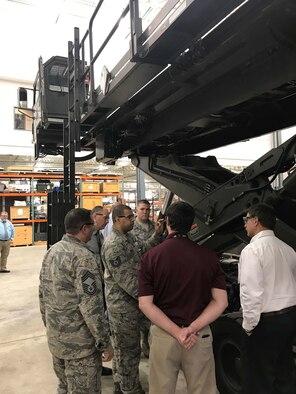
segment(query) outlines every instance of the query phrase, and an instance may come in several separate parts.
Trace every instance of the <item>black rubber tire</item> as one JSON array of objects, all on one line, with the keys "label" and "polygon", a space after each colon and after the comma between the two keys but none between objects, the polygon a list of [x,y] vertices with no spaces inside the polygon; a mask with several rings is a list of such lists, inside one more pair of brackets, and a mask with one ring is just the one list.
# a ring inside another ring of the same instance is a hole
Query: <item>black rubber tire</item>
[{"label": "black rubber tire", "polygon": [[242,392],[241,387],[241,363],[240,359],[241,347],[241,341],[242,329],[241,327],[242,319],[240,311],[224,316],[223,316],[213,323],[211,327],[213,334],[213,346],[215,359],[216,373],[217,386],[220,394],[239,394]]}]

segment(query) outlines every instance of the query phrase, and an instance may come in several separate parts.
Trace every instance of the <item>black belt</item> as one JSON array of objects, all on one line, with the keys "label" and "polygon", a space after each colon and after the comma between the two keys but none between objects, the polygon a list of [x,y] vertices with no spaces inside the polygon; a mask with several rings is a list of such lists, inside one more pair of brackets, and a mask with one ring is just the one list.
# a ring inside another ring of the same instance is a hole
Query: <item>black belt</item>
[{"label": "black belt", "polygon": [[9,240],[0,240],[0,241],[4,242]]},{"label": "black belt", "polygon": [[293,305],[295,306],[292,306],[276,311],[269,312],[263,313],[260,314],[264,317],[275,316],[285,314],[294,310],[296,310],[296,305]]}]

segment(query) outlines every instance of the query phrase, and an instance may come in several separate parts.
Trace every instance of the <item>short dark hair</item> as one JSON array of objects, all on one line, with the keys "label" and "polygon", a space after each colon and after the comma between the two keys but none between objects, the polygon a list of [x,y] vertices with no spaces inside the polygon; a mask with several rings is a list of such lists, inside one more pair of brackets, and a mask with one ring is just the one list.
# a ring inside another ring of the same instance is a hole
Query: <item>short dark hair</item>
[{"label": "short dark hair", "polygon": [[66,232],[67,233],[74,235],[78,234],[83,224],[90,223],[92,222],[91,215],[91,211],[87,209],[83,208],[74,208],[67,213],[64,220],[64,224]]},{"label": "short dark hair", "polygon": [[276,215],[273,207],[270,205],[263,203],[259,203],[249,208],[248,211],[249,215],[253,217],[257,217],[262,226],[263,226],[268,229],[272,230],[275,228],[276,222]]},{"label": "short dark hair", "polygon": [[142,199],[137,201],[137,206],[141,205],[139,204],[144,204],[149,206],[150,208],[150,202],[146,199]]},{"label": "short dark hair", "polygon": [[176,231],[182,234],[187,234],[190,230],[194,220],[195,214],[193,207],[189,204],[185,202],[176,202],[171,205],[167,210],[166,215],[168,219],[168,223],[172,230]]},{"label": "short dark hair", "polygon": [[95,214],[96,213],[101,213],[103,211],[103,207],[101,206],[95,206],[91,211],[91,215]]},{"label": "short dark hair", "polygon": [[127,210],[131,210],[131,208],[129,206],[121,204],[119,204],[114,207],[112,211],[112,220],[114,224],[116,217],[125,215],[124,214],[124,210],[129,209]]}]

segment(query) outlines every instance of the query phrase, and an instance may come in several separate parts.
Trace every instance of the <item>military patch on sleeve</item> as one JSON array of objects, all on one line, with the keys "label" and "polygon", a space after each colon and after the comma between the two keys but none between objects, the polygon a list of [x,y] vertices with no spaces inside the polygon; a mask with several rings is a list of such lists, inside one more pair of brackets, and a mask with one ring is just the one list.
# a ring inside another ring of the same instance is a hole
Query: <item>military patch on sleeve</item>
[{"label": "military patch on sleeve", "polygon": [[122,263],[119,256],[115,259],[110,261],[111,266],[115,268],[119,267],[121,264]]},{"label": "military patch on sleeve", "polygon": [[97,292],[97,288],[96,284],[95,277],[91,272],[87,271],[82,277],[83,292],[89,295],[93,295]]}]

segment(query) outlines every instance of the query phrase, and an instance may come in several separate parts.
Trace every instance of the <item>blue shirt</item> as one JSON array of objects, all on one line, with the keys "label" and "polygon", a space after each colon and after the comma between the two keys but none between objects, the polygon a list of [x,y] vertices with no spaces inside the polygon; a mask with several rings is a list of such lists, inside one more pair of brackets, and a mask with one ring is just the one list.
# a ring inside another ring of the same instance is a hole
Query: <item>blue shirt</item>
[{"label": "blue shirt", "polygon": [[4,221],[2,220],[0,220],[0,240],[13,240],[14,238],[14,227],[12,223],[8,220],[6,220],[7,238],[5,238],[5,234],[4,223],[3,225]]}]

